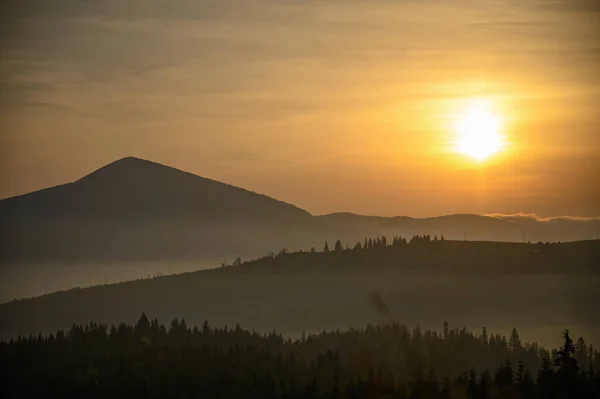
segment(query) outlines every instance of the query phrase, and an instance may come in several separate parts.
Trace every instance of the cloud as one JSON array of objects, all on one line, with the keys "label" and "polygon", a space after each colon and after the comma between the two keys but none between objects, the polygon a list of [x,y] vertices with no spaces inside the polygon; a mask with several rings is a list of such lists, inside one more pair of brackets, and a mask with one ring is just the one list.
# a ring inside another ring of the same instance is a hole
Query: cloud
[{"label": "cloud", "polygon": [[600,2],[597,0],[541,0],[543,1],[538,0],[537,3],[543,7],[553,10],[561,11],[584,12],[600,12]]},{"label": "cloud", "polygon": [[595,222],[600,221],[600,217],[591,217],[569,216],[567,215],[563,216],[545,217],[541,217],[534,213],[525,213],[521,212],[521,213],[504,214],[500,213],[495,213],[483,215],[486,216],[513,222],[525,221],[534,222],[559,222],[563,221],[570,222]]},{"label": "cloud", "polygon": [[28,81],[16,82],[0,81],[0,91],[2,94],[0,97],[0,112],[4,112],[11,111],[22,108],[28,109],[35,108],[45,108],[57,110],[66,110],[69,108],[64,105],[52,100],[52,95],[55,91],[55,87],[49,83]]},{"label": "cloud", "polygon": [[189,20],[211,20],[219,18],[226,14],[238,13],[245,3],[238,0],[180,0],[171,2],[159,0],[132,0],[125,2],[113,0],[62,0],[58,2],[52,2],[44,0],[6,0],[1,5],[5,14],[14,17],[30,16],[59,17],[95,17],[99,16],[112,19],[134,20],[155,18],[162,19]]}]

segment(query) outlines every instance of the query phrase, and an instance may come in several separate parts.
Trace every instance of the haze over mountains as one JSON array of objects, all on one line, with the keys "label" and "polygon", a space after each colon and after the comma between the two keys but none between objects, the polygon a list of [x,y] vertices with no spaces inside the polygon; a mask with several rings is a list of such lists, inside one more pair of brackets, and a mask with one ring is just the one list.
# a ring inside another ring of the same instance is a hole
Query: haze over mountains
[{"label": "haze over mountains", "polygon": [[600,320],[595,306],[599,301],[600,241],[543,244],[417,240],[409,242],[394,240],[386,243],[376,240],[365,247],[358,246],[344,251],[340,246],[332,251],[281,253],[237,265],[176,275],[63,291],[29,299],[13,301],[0,305],[0,338],[49,332],[70,327],[72,323],[100,322],[109,324],[135,320],[141,312],[167,320],[184,317],[189,323],[201,325],[205,319],[216,325],[233,327],[238,323],[261,332],[276,331],[298,336],[303,330],[310,331],[364,326],[369,323],[405,322],[439,330],[444,320],[478,329],[484,325],[507,334],[513,326],[518,326],[525,339],[532,339],[550,346],[556,345],[556,331],[565,328],[582,335],[595,345],[600,341]]},{"label": "haze over mountains", "polygon": [[[406,217],[376,217],[342,213],[314,216],[307,211],[269,197],[138,158],[128,157],[105,166],[75,182],[0,201],[1,240],[0,249],[0,273],[3,281],[1,301],[81,285],[99,284],[108,274],[111,281],[125,280],[159,272],[191,270],[204,267],[214,267],[225,261],[231,261],[236,257],[253,258],[285,248],[290,250],[320,248],[327,239],[331,244],[338,239],[350,244],[368,237],[401,235],[407,237],[417,234],[444,235],[446,239],[502,241],[571,241],[597,238],[599,221],[592,219],[560,218],[542,221],[529,217],[494,217],[475,215],[453,215],[421,219]],[[131,263],[137,265],[129,274],[124,272]]]}]

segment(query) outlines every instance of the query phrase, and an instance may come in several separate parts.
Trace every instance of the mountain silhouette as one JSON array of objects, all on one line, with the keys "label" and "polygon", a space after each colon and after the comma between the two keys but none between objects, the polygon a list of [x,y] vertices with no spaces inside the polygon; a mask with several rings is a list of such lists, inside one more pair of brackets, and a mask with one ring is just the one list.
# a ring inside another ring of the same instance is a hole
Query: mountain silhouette
[{"label": "mountain silhouette", "polygon": [[149,218],[172,218],[204,222],[212,220],[222,221],[226,219],[288,221],[310,218],[309,213],[294,206],[269,197],[202,177],[153,162],[132,157],[127,157],[111,163],[72,183],[5,200],[0,202],[2,216],[20,222],[33,218],[52,219],[61,218],[83,220],[115,220]]},{"label": "mountain silhouette", "polygon": [[517,241],[529,240],[558,241],[570,236],[571,240],[595,238],[596,226],[592,223],[543,223],[529,220],[519,221],[467,214],[425,218],[364,216],[347,213],[313,216],[308,212],[295,206],[269,197],[153,162],[133,157],[127,157],[111,163],[74,182],[7,199],[0,200],[0,219],[2,223],[0,263],[15,262],[115,261],[189,258],[202,260],[229,255],[259,256],[282,248],[305,249],[322,246],[324,241],[341,239],[351,245],[367,236],[387,235],[444,234],[447,239],[470,240]]},{"label": "mountain silhouette", "polygon": [[[162,270],[188,271],[203,267],[213,267],[241,256],[245,259],[254,258],[285,248],[289,251],[298,250],[322,249],[326,240],[331,247],[338,239],[350,247],[368,237],[400,235],[408,239],[415,234],[445,235],[446,240],[533,242],[579,240],[597,238],[597,225],[595,221],[569,220],[546,222],[520,218],[503,218],[466,214],[427,218],[365,216],[348,213],[315,216],[295,206],[269,197],[153,162],[128,156],[109,164],[74,182],[7,199],[0,200],[0,302],[11,298],[42,293],[48,288],[52,290],[99,282],[98,277],[87,281],[85,272],[87,265],[118,265],[111,275],[118,280],[135,278],[156,271],[148,269],[148,261],[169,263]],[[142,266],[133,274],[123,275],[120,264],[139,262]],[[43,266],[44,279],[35,287],[30,275],[40,276],[40,270],[25,265]],[[60,269],[58,265],[77,265],[77,269]],[[188,261],[190,266],[175,267],[180,260]],[[65,272],[73,279],[66,281]],[[81,274],[76,279],[74,270]]]},{"label": "mountain silhouette", "polygon": [[[294,226],[300,228],[313,221],[311,214],[297,207],[269,197],[146,160],[128,157],[109,164],[74,182],[7,199],[0,201],[0,219],[2,223],[2,251],[0,263],[25,262],[87,262],[133,260],[158,260],[184,258],[204,259],[227,254],[256,254],[279,247],[290,241],[280,232]],[[269,245],[265,245],[269,236],[273,236],[275,231],[279,237]]]}]

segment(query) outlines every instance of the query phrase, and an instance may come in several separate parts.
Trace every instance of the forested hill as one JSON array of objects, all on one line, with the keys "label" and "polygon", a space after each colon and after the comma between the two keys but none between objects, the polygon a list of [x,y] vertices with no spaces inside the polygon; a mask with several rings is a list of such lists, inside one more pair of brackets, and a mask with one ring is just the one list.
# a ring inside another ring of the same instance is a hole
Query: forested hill
[{"label": "forested hill", "polygon": [[143,314],[134,325],[121,324],[110,326],[94,323],[84,326],[78,325],[45,337],[34,336],[9,342],[0,342],[0,397],[128,397],[158,398],[171,397],[243,398],[350,398],[407,398],[448,399],[516,398],[525,399],[554,398],[597,398],[600,393],[600,354],[581,337],[576,339],[564,331],[560,349],[549,352],[535,343],[523,342],[515,328],[508,338],[482,329],[479,335],[465,329],[451,328],[446,322],[441,332],[423,330],[418,326],[411,330],[398,323],[314,334],[303,334],[296,339],[290,339],[276,333],[258,334],[242,328],[213,327],[206,321],[200,326],[190,326],[185,320],[175,319],[167,327]]},{"label": "forested hill", "polygon": [[67,329],[72,323],[133,321],[144,311],[163,320],[182,316],[192,323],[201,323],[205,318],[221,325],[239,323],[259,331],[269,331],[274,328],[285,333],[365,325],[370,322],[395,321],[425,325],[439,325],[440,320],[449,319],[453,322],[473,326],[485,325],[506,328],[517,326],[556,326],[559,319],[561,327],[580,326],[600,326],[595,304],[600,303],[599,275],[600,265],[600,241],[545,244],[530,244],[450,241],[427,237],[371,239],[347,246],[340,242],[327,243],[327,248],[306,252],[280,252],[247,263],[237,259],[234,264],[215,269],[127,282],[59,292],[35,298],[14,301],[0,305],[0,337]]}]

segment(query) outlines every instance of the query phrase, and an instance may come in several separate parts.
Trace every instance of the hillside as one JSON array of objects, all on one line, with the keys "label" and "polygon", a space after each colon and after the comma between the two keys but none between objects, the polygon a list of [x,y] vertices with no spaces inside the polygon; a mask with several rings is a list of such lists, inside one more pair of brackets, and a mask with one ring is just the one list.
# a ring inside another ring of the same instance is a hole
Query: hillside
[{"label": "hillside", "polygon": [[285,333],[298,334],[304,329],[315,330],[365,325],[370,322],[397,321],[425,326],[438,326],[443,319],[475,328],[484,325],[508,330],[514,326],[530,328],[542,343],[544,328],[586,328],[585,335],[598,344],[600,321],[594,305],[600,301],[600,241],[593,241],[557,244],[529,244],[449,241],[427,242],[418,241],[342,251],[282,253],[235,266],[54,293],[35,298],[15,301],[0,305],[0,337],[50,331],[67,328],[73,323],[134,321],[142,311],[165,320],[183,316],[190,323],[200,324],[206,319],[219,325],[239,323],[257,331],[269,331],[274,328]]},{"label": "hillside", "polygon": [[372,217],[343,213],[315,216],[297,207],[266,196],[142,159],[127,157],[105,166],[75,182],[0,201],[0,264],[38,263],[97,263],[135,261],[191,259],[201,261],[229,258],[237,256],[254,257],[282,248],[305,249],[322,246],[325,240],[343,239],[350,242],[369,236],[384,235],[443,234],[449,239],[461,239],[523,242],[579,240],[597,238],[597,221],[560,219],[544,222],[528,219],[506,219],[475,215],[456,215],[419,219],[404,217]]},{"label": "hillside", "polygon": [[176,218],[191,219],[198,222],[207,222],[215,219],[256,220],[300,220],[311,216],[308,212],[291,205],[266,196],[149,161],[131,157],[118,160],[99,169],[75,182],[0,201],[2,217],[12,221],[22,221],[36,219],[71,218],[79,218],[92,221],[109,219],[122,220],[145,218]]},{"label": "hillside", "polygon": [[507,338],[485,328],[479,333],[445,324],[441,332],[393,323],[388,325],[302,335],[294,339],[276,333],[260,334],[237,325],[233,328],[211,325],[209,321],[193,326],[179,318],[163,324],[142,314],[136,323],[74,325],[68,330],[45,336],[33,336],[7,342],[0,341],[0,395],[5,398],[26,397],[139,397],[162,398],[166,397],[257,398],[418,398],[439,399],[458,398],[598,398],[600,394],[600,353],[580,337],[568,362],[564,360],[575,338],[565,331],[560,348],[550,351],[533,342],[523,344],[515,328]]},{"label": "hillside", "polygon": [[81,286],[134,279],[149,275],[175,273],[213,267],[236,258],[253,258],[285,248],[295,250],[321,249],[326,240],[331,243],[339,239],[351,245],[365,237],[424,234],[438,235],[457,240],[523,242],[584,240],[598,237],[598,221],[591,219],[558,218],[547,220],[523,217],[494,217],[464,214],[419,219],[407,217],[376,217],[343,213],[315,216],[297,207],[263,195],[142,159],[129,157],[111,163],[74,182],[16,197],[0,200],[0,302]]},{"label": "hillside", "polygon": [[[312,219],[308,212],[275,199],[148,161],[130,157],[116,161],[90,174],[75,182],[0,201],[0,219],[2,223],[2,262],[48,262],[172,258],[191,256],[203,257],[222,253],[219,241],[230,235],[235,248],[244,246],[235,244],[236,235],[248,235],[239,229],[254,225],[257,229],[296,224],[300,226]],[[214,238],[207,237],[209,231]]]}]

